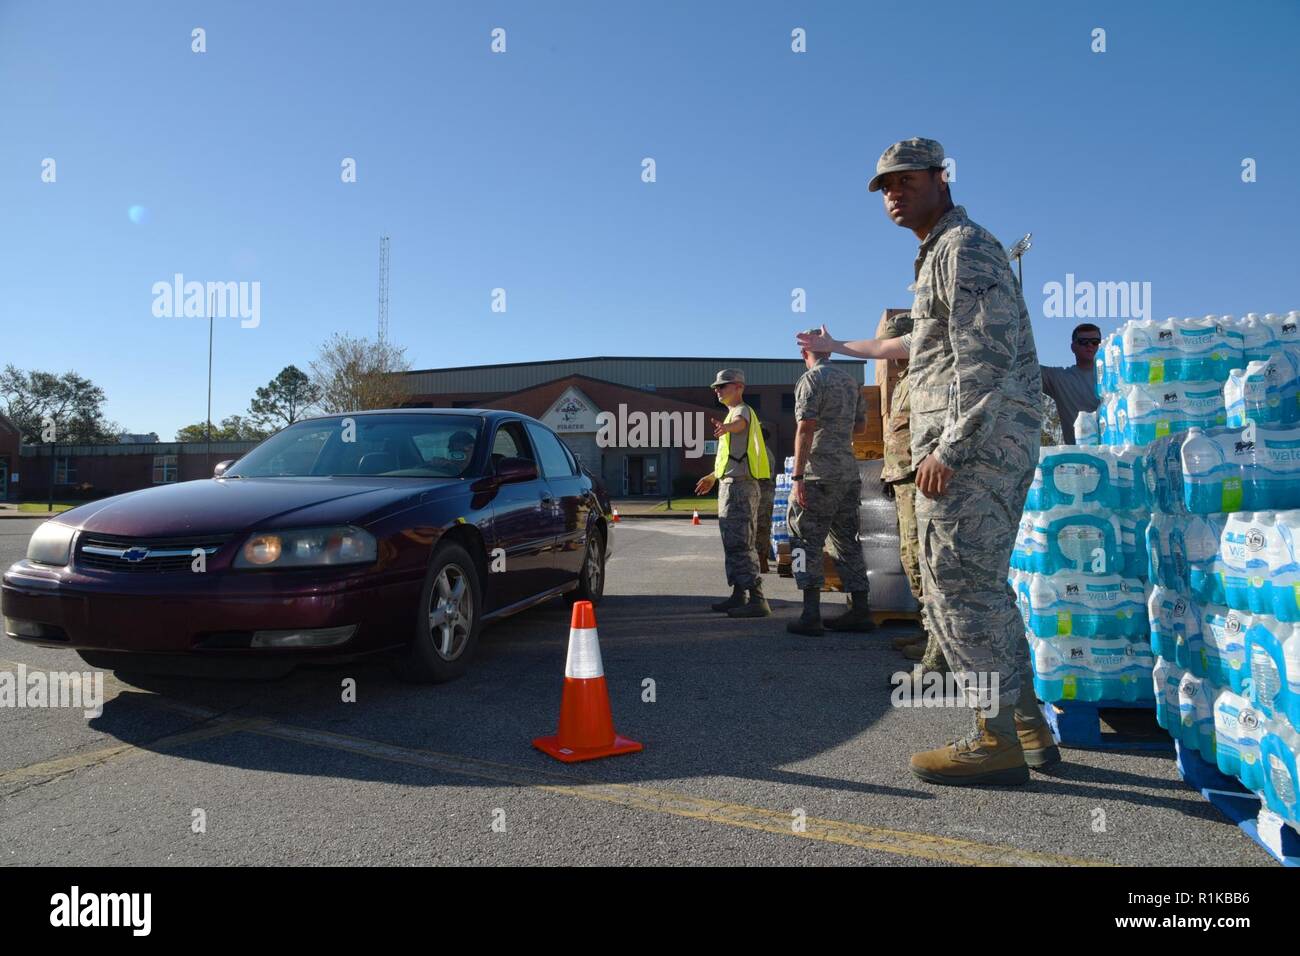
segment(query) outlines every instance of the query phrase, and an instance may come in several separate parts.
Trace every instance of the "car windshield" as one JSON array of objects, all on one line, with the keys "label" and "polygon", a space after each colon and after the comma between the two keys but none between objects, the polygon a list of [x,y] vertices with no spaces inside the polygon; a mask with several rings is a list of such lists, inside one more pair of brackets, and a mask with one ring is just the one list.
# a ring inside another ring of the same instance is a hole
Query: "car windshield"
[{"label": "car windshield", "polygon": [[474,416],[418,414],[360,415],[301,421],[275,434],[232,465],[224,477],[254,478],[273,477],[461,477],[472,463],[481,432],[481,420]]}]

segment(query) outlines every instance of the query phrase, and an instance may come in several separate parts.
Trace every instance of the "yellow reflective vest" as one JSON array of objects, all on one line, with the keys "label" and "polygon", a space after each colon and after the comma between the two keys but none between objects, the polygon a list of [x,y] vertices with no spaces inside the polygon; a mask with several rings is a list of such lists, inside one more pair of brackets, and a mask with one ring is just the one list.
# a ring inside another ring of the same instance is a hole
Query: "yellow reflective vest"
[{"label": "yellow reflective vest", "polygon": [[[770,477],[770,469],[760,423],[753,409],[749,408],[749,420],[747,430],[747,457],[750,474],[754,479],[766,479]],[[719,439],[715,459],[714,475],[718,480],[722,478],[730,460],[730,443],[731,433],[724,433]],[[729,418],[734,419],[729,412]]]}]

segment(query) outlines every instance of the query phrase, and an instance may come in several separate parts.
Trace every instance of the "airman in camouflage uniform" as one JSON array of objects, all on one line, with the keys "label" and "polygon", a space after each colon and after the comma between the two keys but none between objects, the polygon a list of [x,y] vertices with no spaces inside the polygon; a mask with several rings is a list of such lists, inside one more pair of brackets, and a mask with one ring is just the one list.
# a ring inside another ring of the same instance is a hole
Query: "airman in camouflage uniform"
[{"label": "airman in camouflage uniform", "polygon": [[751,457],[762,445],[753,426],[761,424],[752,410],[743,400],[745,377],[742,370],[722,369],[712,385],[718,400],[729,409],[724,421],[714,421],[714,435],[720,440],[713,473],[701,478],[695,489],[696,494],[707,494],[716,484],[718,488],[718,512],[727,581],[732,588],[732,596],[711,605],[712,610],[726,613],[731,617],[764,617],[773,614],[763,592],[755,545],[756,526],[760,495],[758,478],[769,470],[765,450],[760,463]]},{"label": "airman in camouflage uniform", "polygon": [[812,636],[824,633],[820,612],[820,592],[824,582],[823,548],[827,546],[846,589],[852,596],[852,606],[845,614],[825,621],[827,629],[849,631],[871,631],[874,627],[869,608],[869,584],[860,542],[857,537],[861,490],[860,472],[852,450],[852,435],[865,426],[867,407],[859,386],[850,374],[829,362],[829,355],[803,351],[807,372],[800,378],[795,391],[795,417],[798,427],[789,521],[794,576],[803,596],[803,610],[799,619],[786,625],[790,632]]},{"label": "airman in camouflage uniform", "polygon": [[[880,479],[889,484],[893,492],[898,519],[900,560],[912,593],[919,605],[924,606],[915,504],[915,470],[912,464],[910,420],[910,386],[907,361],[903,360],[890,360],[900,372],[890,392],[890,406],[884,432],[883,464]],[[921,662],[921,674],[929,671],[946,672],[948,667],[937,637],[923,629],[918,635],[895,639],[894,646],[910,659]],[[913,325],[910,314],[901,313],[887,316],[881,338],[894,338],[911,333]]]},{"label": "airman in camouflage uniform", "polygon": [[916,464],[918,534],[921,547],[922,587],[929,626],[956,672],[998,680],[996,697],[977,702],[977,731],[962,741],[912,757],[912,770],[924,779],[940,783],[1022,783],[1028,780],[1026,756],[1032,750],[1037,766],[1060,758],[1034,697],[1028,648],[1007,574],[1015,533],[1037,458],[1041,420],[1041,377],[1029,314],[1003,247],[988,231],[970,221],[963,207],[952,205],[941,145],[931,140],[915,139],[892,145],[880,158],[869,189],[884,188],[887,214],[922,238],[915,264],[914,330],[903,339],[910,347],[912,459]]}]

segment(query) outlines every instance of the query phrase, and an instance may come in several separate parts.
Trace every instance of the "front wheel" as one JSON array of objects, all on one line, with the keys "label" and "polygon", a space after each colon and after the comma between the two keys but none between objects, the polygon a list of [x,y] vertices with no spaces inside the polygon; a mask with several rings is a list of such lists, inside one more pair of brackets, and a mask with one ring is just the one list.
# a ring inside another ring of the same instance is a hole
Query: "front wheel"
[{"label": "front wheel", "polygon": [[577,589],[568,593],[571,601],[585,600],[598,604],[603,594],[605,578],[605,553],[603,533],[596,528],[588,537],[587,543]]},{"label": "front wheel", "polygon": [[414,636],[398,671],[401,676],[421,682],[440,683],[459,677],[465,670],[476,648],[482,616],[482,591],[476,564],[468,553],[457,544],[449,542],[437,548],[428,570],[417,611]]}]

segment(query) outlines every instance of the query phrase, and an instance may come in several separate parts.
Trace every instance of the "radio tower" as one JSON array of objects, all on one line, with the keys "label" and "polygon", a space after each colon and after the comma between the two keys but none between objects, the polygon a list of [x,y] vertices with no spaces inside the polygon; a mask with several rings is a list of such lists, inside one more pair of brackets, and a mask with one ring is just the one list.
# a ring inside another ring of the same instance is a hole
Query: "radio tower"
[{"label": "radio tower", "polygon": [[381,344],[386,342],[388,331],[389,246],[389,236],[380,236],[379,269],[378,326],[378,340]]}]

